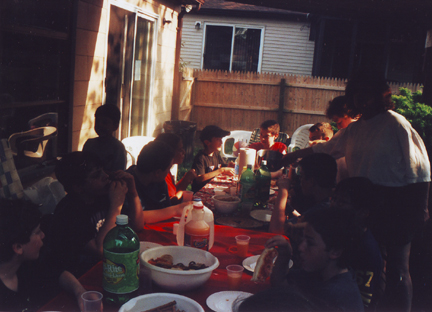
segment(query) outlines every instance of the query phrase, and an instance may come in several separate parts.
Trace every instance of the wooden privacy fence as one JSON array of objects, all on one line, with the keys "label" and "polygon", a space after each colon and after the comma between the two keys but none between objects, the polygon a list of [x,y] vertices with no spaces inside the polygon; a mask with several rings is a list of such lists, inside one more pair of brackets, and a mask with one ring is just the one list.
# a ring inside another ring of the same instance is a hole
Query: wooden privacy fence
[{"label": "wooden privacy fence", "polygon": [[[329,101],[338,96],[344,94],[346,80],[340,79],[304,76],[272,74],[268,73],[234,72],[205,70],[193,70],[193,81],[191,102],[192,110],[190,120],[197,122],[197,129],[201,130],[207,125],[214,124],[228,130],[247,130],[251,131],[259,126],[264,120],[271,119],[278,120],[281,126],[281,131],[286,132],[291,136],[295,129],[304,124],[322,121],[329,121],[324,115]],[[414,91],[420,89],[421,85],[405,84],[401,85],[391,84],[392,91],[397,92],[400,87],[406,87]]]}]

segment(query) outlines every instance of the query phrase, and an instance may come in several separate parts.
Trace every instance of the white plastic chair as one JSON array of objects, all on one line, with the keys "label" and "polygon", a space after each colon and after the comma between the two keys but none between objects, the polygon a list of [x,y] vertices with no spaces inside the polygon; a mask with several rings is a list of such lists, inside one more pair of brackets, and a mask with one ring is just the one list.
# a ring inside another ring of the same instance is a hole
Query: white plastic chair
[{"label": "white plastic chair", "polygon": [[222,138],[222,144],[221,151],[220,153],[222,157],[227,158],[236,158],[236,156],[232,154],[229,154],[225,153],[225,144],[228,139],[234,139],[234,144],[237,142],[245,142],[248,146],[251,137],[252,131],[234,130],[236,131],[231,131],[230,135],[226,136],[227,137]]},{"label": "white plastic chair", "polygon": [[122,142],[127,152],[127,163],[126,168],[128,168],[132,165],[135,165],[137,161],[139,154],[144,146],[155,139],[154,137],[146,136],[131,136],[133,137],[128,137],[123,139]]},{"label": "white plastic chair", "polygon": [[17,156],[23,156],[31,158],[42,158],[45,153],[46,146],[49,140],[57,136],[57,128],[49,126],[32,129],[24,132],[16,133],[12,134],[9,138],[9,142],[13,155]]},{"label": "white plastic chair", "polygon": [[306,124],[296,129],[292,136],[291,141],[291,142],[288,147],[288,151],[289,153],[294,151],[295,150],[299,149],[303,149],[309,146],[309,129],[314,125],[312,124]]}]

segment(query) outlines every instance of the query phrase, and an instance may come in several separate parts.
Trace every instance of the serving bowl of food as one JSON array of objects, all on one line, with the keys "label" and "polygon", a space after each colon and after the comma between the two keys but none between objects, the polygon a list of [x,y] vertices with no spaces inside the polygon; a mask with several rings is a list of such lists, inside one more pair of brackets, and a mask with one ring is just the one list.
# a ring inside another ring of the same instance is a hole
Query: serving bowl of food
[{"label": "serving bowl of food", "polygon": [[213,195],[213,200],[215,208],[216,211],[221,213],[224,214],[230,214],[236,211],[237,208],[241,200],[239,197],[228,195]]},{"label": "serving bowl of food", "polygon": [[168,293],[154,293],[136,297],[128,301],[128,302],[121,306],[119,312],[151,311],[177,311],[200,312],[204,312],[202,306],[195,301],[187,297],[181,295]]},{"label": "serving bowl of food", "polygon": [[212,271],[218,267],[219,263],[218,259],[209,252],[196,248],[181,246],[163,246],[146,250],[141,255],[141,264],[150,271],[151,277],[154,283],[164,289],[172,291],[186,291],[197,288],[205,283],[210,278]]}]

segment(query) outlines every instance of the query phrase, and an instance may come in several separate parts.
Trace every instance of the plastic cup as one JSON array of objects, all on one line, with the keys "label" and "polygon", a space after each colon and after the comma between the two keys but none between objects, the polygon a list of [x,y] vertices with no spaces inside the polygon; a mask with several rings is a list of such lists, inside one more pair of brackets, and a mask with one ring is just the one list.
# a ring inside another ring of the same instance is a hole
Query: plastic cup
[{"label": "plastic cup", "polygon": [[246,235],[239,235],[235,237],[237,246],[237,255],[244,258],[248,256],[247,255],[249,245],[250,237]]},{"label": "plastic cup", "polygon": [[83,312],[101,312],[102,310],[102,301],[103,297],[102,293],[95,291],[86,291],[88,292],[84,292],[81,296],[83,300]]},{"label": "plastic cup", "polygon": [[176,235],[177,235],[178,231],[179,223],[174,223],[173,226],[173,234]]},{"label": "plastic cup", "polygon": [[185,202],[192,201],[193,197],[193,194],[195,194],[191,191],[183,191],[183,202]]},{"label": "plastic cup", "polygon": [[227,272],[229,288],[231,290],[238,290],[240,285],[243,272],[244,268],[240,265],[228,265],[226,268]]}]

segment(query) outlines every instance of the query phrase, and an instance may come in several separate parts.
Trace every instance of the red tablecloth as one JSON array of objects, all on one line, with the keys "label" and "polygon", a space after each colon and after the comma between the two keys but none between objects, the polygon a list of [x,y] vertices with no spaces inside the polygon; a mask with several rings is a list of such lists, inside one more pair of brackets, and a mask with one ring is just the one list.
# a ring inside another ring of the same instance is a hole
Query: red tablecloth
[{"label": "red tablecloth", "polygon": [[[212,311],[206,304],[207,297],[216,292],[228,290],[228,286],[226,270],[226,266],[230,264],[242,264],[243,258],[238,257],[235,252],[235,236],[241,234],[245,234],[251,237],[248,256],[257,255],[263,251],[265,242],[275,234],[257,231],[234,228],[226,226],[215,225],[215,242],[213,248],[209,251],[221,261],[219,266],[212,274],[210,278],[203,287],[187,292],[179,292],[177,293],[196,300],[207,311]],[[164,245],[176,245],[176,239],[172,232],[173,222],[165,222],[145,226],[143,231],[138,234],[141,241],[146,241],[158,243]],[[63,292],[40,309],[40,311],[77,311],[78,307],[73,297],[68,294]],[[102,263],[100,262],[79,279],[85,288],[89,290],[97,290],[102,291]],[[254,293],[269,287],[268,281],[264,284],[256,284],[250,281],[252,274],[245,270],[239,290]],[[152,292],[167,292],[153,284]],[[105,306],[104,311],[115,311],[115,309]],[[140,289],[140,294],[146,294],[145,290]]]}]

